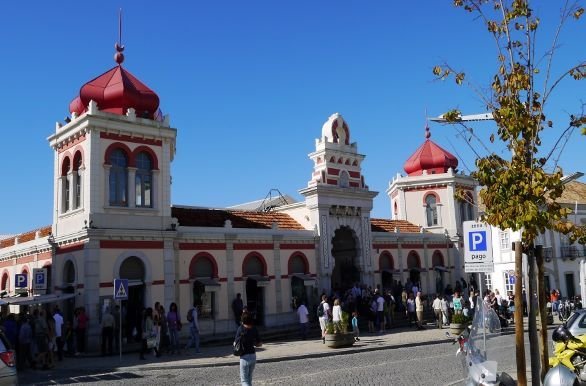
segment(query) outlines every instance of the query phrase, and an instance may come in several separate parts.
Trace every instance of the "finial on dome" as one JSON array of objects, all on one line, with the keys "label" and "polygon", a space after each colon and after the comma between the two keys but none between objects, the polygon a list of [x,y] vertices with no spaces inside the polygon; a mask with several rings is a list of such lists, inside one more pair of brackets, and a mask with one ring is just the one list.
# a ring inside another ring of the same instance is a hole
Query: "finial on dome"
[{"label": "finial on dome", "polygon": [[120,65],[122,64],[124,60],[124,56],[122,52],[124,51],[124,47],[122,44],[122,10],[120,7],[119,14],[119,37],[118,41],[115,45],[115,48],[117,52],[115,53],[114,58],[117,64]]},{"label": "finial on dome", "polygon": [[430,138],[431,136],[430,130],[429,127],[429,122],[427,112],[427,107],[425,110],[425,115],[426,123],[425,132],[426,130],[425,136],[426,140]]}]

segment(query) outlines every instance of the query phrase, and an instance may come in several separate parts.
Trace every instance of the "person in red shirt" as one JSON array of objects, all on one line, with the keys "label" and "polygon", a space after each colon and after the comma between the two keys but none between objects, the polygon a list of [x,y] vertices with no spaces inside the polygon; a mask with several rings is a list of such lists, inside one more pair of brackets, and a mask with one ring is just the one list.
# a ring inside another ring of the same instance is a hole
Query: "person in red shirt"
[{"label": "person in red shirt", "polygon": [[85,309],[81,306],[78,311],[76,320],[77,324],[76,331],[75,329],[76,335],[77,351],[76,355],[79,355],[79,353],[84,353],[85,351],[86,336],[87,326],[89,319],[85,312]]},{"label": "person in red shirt", "polygon": [[557,313],[558,309],[560,293],[559,292],[557,289],[553,289],[551,292],[550,299],[552,306],[552,312]]}]

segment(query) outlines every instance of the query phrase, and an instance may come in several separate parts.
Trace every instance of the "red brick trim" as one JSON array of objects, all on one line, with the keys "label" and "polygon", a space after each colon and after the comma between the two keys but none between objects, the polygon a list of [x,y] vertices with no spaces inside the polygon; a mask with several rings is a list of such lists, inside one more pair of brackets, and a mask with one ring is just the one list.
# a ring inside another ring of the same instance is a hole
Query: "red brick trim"
[{"label": "red brick trim", "polygon": [[398,244],[392,244],[381,243],[377,244],[373,244],[373,248],[376,249],[396,249],[398,248]]},{"label": "red brick trim", "polygon": [[236,250],[270,250],[274,249],[274,245],[272,244],[256,243],[252,244],[242,243],[235,243],[233,247],[235,251]]},{"label": "red brick trim", "polygon": [[333,175],[337,175],[335,176],[339,175],[340,171],[340,169],[336,168],[327,168],[327,170],[328,174]]},{"label": "red brick trim", "polygon": [[163,241],[140,241],[118,240],[100,240],[100,248],[107,249],[163,249],[164,245]]},{"label": "red brick trim", "polygon": [[85,141],[86,137],[85,134],[83,135],[78,137],[73,139],[73,140],[68,143],[63,145],[56,150],[58,151],[56,152],[61,153],[67,150],[84,141]]},{"label": "red brick trim", "polygon": [[179,249],[182,250],[226,250],[226,243],[179,243]]},{"label": "red brick trim", "polygon": [[102,288],[113,288],[114,285],[113,282],[103,282],[99,284],[99,287]]},{"label": "red brick trim", "polygon": [[162,146],[162,140],[149,139],[143,138],[133,137],[126,135],[121,135],[112,133],[100,132],[100,138],[118,141],[122,141],[134,143],[141,144],[156,146]]},{"label": "red brick trim", "polygon": [[360,178],[360,172],[354,171],[348,171],[350,177],[355,178]]},{"label": "red brick trim", "polygon": [[286,250],[308,250],[306,249],[314,250],[315,248],[315,244],[281,244],[279,249]]},{"label": "red brick trim", "polygon": [[161,285],[165,284],[165,281],[163,280],[156,280],[152,282],[152,285]]}]

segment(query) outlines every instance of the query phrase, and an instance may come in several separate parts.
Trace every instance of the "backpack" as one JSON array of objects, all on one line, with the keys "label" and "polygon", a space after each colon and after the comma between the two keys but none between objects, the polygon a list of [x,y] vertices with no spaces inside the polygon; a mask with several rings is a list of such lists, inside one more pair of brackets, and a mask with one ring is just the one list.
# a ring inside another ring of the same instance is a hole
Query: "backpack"
[{"label": "backpack", "polygon": [[241,333],[236,336],[234,343],[233,341],[233,355],[238,356],[242,356],[244,353],[244,345],[243,338],[244,332],[239,332]]},{"label": "backpack", "polygon": [[193,308],[188,311],[187,316],[186,318],[188,322],[192,322],[193,320]]},{"label": "backpack", "polygon": [[319,317],[323,317],[324,315],[324,310],[323,303],[321,303],[318,305],[317,312],[317,316]]}]

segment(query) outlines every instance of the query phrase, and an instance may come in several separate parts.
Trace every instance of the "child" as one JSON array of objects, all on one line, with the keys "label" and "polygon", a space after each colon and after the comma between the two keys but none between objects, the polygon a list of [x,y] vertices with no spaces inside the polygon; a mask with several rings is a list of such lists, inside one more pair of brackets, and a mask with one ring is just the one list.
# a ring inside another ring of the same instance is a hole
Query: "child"
[{"label": "child", "polygon": [[360,341],[359,337],[358,318],[358,314],[355,310],[352,314],[353,318],[352,319],[352,325],[354,336],[355,341]]}]

